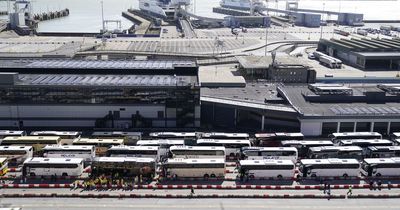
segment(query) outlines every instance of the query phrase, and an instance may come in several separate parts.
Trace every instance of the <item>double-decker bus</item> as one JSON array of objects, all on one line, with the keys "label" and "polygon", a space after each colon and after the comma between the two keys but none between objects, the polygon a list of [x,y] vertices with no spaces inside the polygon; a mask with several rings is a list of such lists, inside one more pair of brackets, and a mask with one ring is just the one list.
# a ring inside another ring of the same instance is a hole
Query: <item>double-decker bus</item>
[{"label": "double-decker bus", "polygon": [[22,172],[24,176],[49,176],[53,175],[60,176],[79,176],[83,173],[84,167],[84,160],[81,158],[46,158],[37,157],[28,159],[24,162]]},{"label": "double-decker bus", "polygon": [[79,138],[81,139],[76,139],[73,141],[73,145],[89,145],[95,146],[95,152],[96,156],[105,156],[107,152],[108,148],[114,145],[123,145],[124,141],[124,139],[120,138],[101,139],[89,138]]},{"label": "double-decker bus", "polygon": [[248,133],[227,133],[217,132],[213,132],[211,133],[202,133],[201,136],[202,139],[211,139],[232,140],[246,140],[250,137]]},{"label": "double-decker bus", "polygon": [[296,148],[294,147],[242,147],[241,150],[242,158],[240,159],[251,160],[273,159],[278,160],[290,160],[294,162],[294,163],[297,162],[298,156],[298,152]]},{"label": "double-decker bus", "polygon": [[92,164],[92,170],[94,174],[104,174],[117,173],[121,174],[125,176],[140,175],[146,177],[153,177],[155,173],[155,169],[156,165],[155,159],[151,158],[127,157],[99,157],[94,160]]},{"label": "double-decker bus", "polygon": [[329,136],[334,143],[337,143],[341,141],[342,140],[361,139],[382,139],[382,135],[380,133],[376,132],[345,132],[343,133],[333,133],[329,135]]},{"label": "double-decker bus", "polygon": [[107,156],[112,157],[133,157],[152,158],[156,160],[159,160],[160,156],[159,151],[159,147],[157,146],[133,146],[119,145],[117,146],[111,146],[111,148],[109,148],[107,152]]},{"label": "double-decker bus", "polygon": [[225,159],[226,158],[225,151],[225,147],[217,146],[171,146],[170,149],[170,154],[171,154],[170,158],[176,158],[197,159],[206,159],[221,158]]},{"label": "double-decker bus", "polygon": [[195,132],[153,132],[149,134],[149,137],[153,139],[182,139],[180,140],[189,139],[196,139],[197,137],[197,133]]},{"label": "double-decker bus", "polygon": [[359,175],[360,171],[360,163],[355,159],[302,159],[300,160],[299,173],[298,177],[328,177],[326,176],[335,177],[355,177]]},{"label": "double-decker bus", "polygon": [[367,158],[387,158],[396,157],[400,157],[400,146],[369,146],[371,147],[367,147],[367,148],[365,156]]},{"label": "double-decker bus", "polygon": [[294,140],[291,140],[287,141],[282,141],[282,146],[285,147],[293,147],[297,148],[299,157],[302,158],[306,157],[309,150],[309,148],[313,147],[328,146],[334,146],[333,142],[331,141],[323,140],[325,141],[315,140],[307,140],[309,141],[301,140],[302,141]]},{"label": "double-decker bus", "polygon": [[0,130],[0,139],[2,139],[9,136],[25,136],[26,134],[26,132],[25,131],[7,130]]},{"label": "double-decker bus", "polygon": [[339,142],[339,146],[358,146],[362,148],[363,150],[363,155],[366,155],[367,149],[370,146],[392,146],[393,144],[393,142],[389,140],[381,139],[357,139],[353,140],[342,140]]},{"label": "double-decker bus", "polygon": [[48,145],[43,148],[43,157],[50,158],[82,158],[87,163],[92,162],[92,161],[95,157],[95,147],[92,145]]},{"label": "double-decker bus", "polygon": [[309,148],[308,158],[313,159],[319,159],[336,158],[351,159],[355,159],[359,160],[363,158],[363,150],[361,147],[357,146],[325,146],[321,147],[313,147]]},{"label": "double-decker bus", "polygon": [[31,146],[0,146],[0,157],[3,158],[7,158],[9,166],[13,166],[15,167],[23,163],[26,159],[34,157],[33,156],[33,147]]},{"label": "double-decker bus", "polygon": [[365,176],[374,176],[378,177],[383,176],[400,176],[400,158],[396,157],[397,158],[365,158],[363,162],[362,161],[361,173]]},{"label": "double-decker bus", "polygon": [[185,177],[199,178],[203,177],[204,179],[213,178],[221,178],[225,176],[225,160],[220,158],[212,159],[186,159],[179,158],[175,159],[168,159],[163,165],[165,171],[168,178],[169,177],[180,178],[180,177],[187,178]]},{"label": "double-decker bus", "polygon": [[290,160],[240,160],[238,165],[239,171],[247,176],[251,179],[260,178],[285,178],[289,177],[293,178],[295,173],[295,163]]},{"label": "double-decker bus", "polygon": [[7,158],[0,158],[0,176],[4,176],[8,171],[8,163]]},{"label": "double-decker bus", "polygon": [[226,157],[227,155],[229,159],[238,158],[240,157],[240,149],[243,147],[250,147],[251,145],[250,140],[244,140],[226,139],[198,139],[197,141],[197,145],[200,146],[220,146],[225,147],[225,151]]},{"label": "double-decker bus", "polygon": [[256,141],[256,145],[267,147],[277,147],[281,146],[281,141],[288,140],[302,140],[304,139],[304,135],[301,133],[257,133],[256,135],[255,133]]}]

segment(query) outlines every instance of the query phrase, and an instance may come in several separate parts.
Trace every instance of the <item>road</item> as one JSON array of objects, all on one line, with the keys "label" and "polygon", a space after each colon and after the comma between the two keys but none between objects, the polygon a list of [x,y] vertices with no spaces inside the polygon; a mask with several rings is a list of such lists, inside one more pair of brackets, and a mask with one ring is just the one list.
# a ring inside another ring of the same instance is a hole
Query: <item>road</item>
[{"label": "road", "polygon": [[292,210],[345,210],[349,209],[354,210],[366,210],[370,209],[375,210],[384,209],[389,210],[394,209],[398,209],[398,200],[394,199],[381,199],[335,200],[308,199],[290,200],[262,199],[175,199],[76,199],[74,198],[70,199],[60,198],[62,199],[49,198],[39,199],[7,198],[0,201],[4,207],[22,207],[23,210],[69,210],[76,209],[80,210],[87,209],[136,209],[161,210],[172,209],[182,209],[201,210],[218,209],[222,210],[235,209],[245,210],[250,209],[255,209]]}]

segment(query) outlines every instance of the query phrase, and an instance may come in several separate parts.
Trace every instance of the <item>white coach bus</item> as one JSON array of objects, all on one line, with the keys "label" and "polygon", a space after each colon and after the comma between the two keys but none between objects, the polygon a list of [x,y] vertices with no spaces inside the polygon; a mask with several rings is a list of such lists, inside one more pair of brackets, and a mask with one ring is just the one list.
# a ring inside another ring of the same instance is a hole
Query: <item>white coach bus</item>
[{"label": "white coach bus", "polygon": [[333,133],[329,135],[329,136],[334,143],[337,143],[342,140],[361,139],[382,139],[382,135],[380,133],[376,132],[346,132],[342,133]]},{"label": "white coach bus", "polygon": [[308,158],[313,159],[321,159],[334,158],[353,159],[357,159],[359,160],[363,158],[363,150],[361,147],[357,146],[324,146],[322,147],[310,147],[309,150],[308,154]]},{"label": "white coach bus", "polygon": [[332,177],[354,177],[359,175],[360,171],[360,163],[355,159],[303,159],[300,161],[299,172],[299,176],[306,177],[324,177],[328,176]]},{"label": "white coach bus", "polygon": [[214,159],[187,159],[177,158],[175,159],[168,159],[164,164],[164,170],[166,170],[166,174],[168,177],[181,178],[179,177],[187,178],[185,177],[195,178],[199,178],[203,177],[204,179],[213,178],[219,177],[220,178],[225,176],[225,160],[220,158]]},{"label": "white coach bus", "polygon": [[250,137],[248,133],[225,133],[217,132],[213,132],[211,133],[202,133],[201,136],[202,139],[212,139],[233,140],[246,140]]},{"label": "white coach bus", "polygon": [[361,173],[366,176],[374,176],[378,177],[383,176],[400,176],[400,158],[396,157],[397,158],[368,158],[364,159],[361,169]]},{"label": "white coach bus", "polygon": [[231,159],[235,157],[240,157],[240,151],[242,147],[248,147],[252,146],[250,140],[238,140],[212,139],[198,139],[197,141],[197,145],[200,146],[216,146],[225,147],[225,154]]},{"label": "white coach bus", "polygon": [[108,149],[107,154],[108,157],[133,157],[152,158],[156,160],[160,159],[159,147],[157,146],[133,146],[119,145],[117,146],[112,146],[112,147]]},{"label": "white coach bus", "polygon": [[43,152],[43,157],[50,158],[80,158],[84,159],[85,162],[92,162],[96,155],[95,156],[95,151],[96,151],[94,146],[86,145],[87,146],[77,145],[48,145],[43,148],[44,154]]},{"label": "white coach bus", "polygon": [[225,147],[221,147],[199,146],[171,146],[170,149],[171,157],[174,158],[181,158],[202,159],[221,158],[225,159]]},{"label": "white coach bus", "polygon": [[9,166],[17,166],[23,163],[26,159],[34,157],[33,156],[33,147],[31,146],[0,146],[0,158],[7,158]]},{"label": "white coach bus", "polygon": [[62,176],[79,176],[83,173],[84,167],[84,160],[80,158],[41,158],[37,157],[35,158],[27,159],[24,163],[22,172],[24,176],[49,176],[53,175]]},{"label": "white coach bus", "polygon": [[255,160],[269,159],[282,160],[290,160],[293,162],[297,162],[298,157],[298,153],[296,148],[294,147],[243,147],[241,150],[242,154],[242,158],[240,159]]},{"label": "white coach bus", "polygon": [[261,178],[277,178],[282,179],[280,178],[294,177],[295,171],[295,163],[290,160],[241,160],[239,163],[239,172],[246,174],[250,179]]}]

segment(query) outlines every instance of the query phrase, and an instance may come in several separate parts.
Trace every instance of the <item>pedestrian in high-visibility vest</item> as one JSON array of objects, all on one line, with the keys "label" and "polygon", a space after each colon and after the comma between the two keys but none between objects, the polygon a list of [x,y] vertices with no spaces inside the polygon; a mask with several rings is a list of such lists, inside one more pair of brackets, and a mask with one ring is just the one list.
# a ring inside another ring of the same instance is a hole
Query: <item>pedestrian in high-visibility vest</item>
[{"label": "pedestrian in high-visibility vest", "polygon": [[348,189],[347,196],[352,195],[352,186],[350,185]]}]

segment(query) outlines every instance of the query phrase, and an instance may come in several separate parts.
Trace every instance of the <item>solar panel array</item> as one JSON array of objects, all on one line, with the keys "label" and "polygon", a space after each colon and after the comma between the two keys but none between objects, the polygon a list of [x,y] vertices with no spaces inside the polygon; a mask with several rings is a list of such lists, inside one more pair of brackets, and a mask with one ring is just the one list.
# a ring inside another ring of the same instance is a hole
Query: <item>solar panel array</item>
[{"label": "solar panel array", "polygon": [[169,61],[165,60],[149,61],[100,61],[78,60],[42,60],[40,61],[34,61],[30,63],[25,67],[30,68],[59,68],[64,69],[62,68],[69,69],[73,68],[82,69],[173,69],[178,66],[179,67],[192,67],[196,64],[192,61]]},{"label": "solar panel array", "polygon": [[363,107],[357,106],[359,107],[333,107],[329,109],[337,115],[399,115],[400,113],[400,107],[392,107],[388,106],[382,107],[374,107],[368,106],[370,107]]},{"label": "solar panel array", "polygon": [[176,77],[168,75],[20,75],[19,79],[25,83],[23,84],[38,85],[51,85],[55,86],[60,85],[85,86],[83,85],[110,86],[185,86],[190,84],[190,77],[184,76],[178,76]]}]

